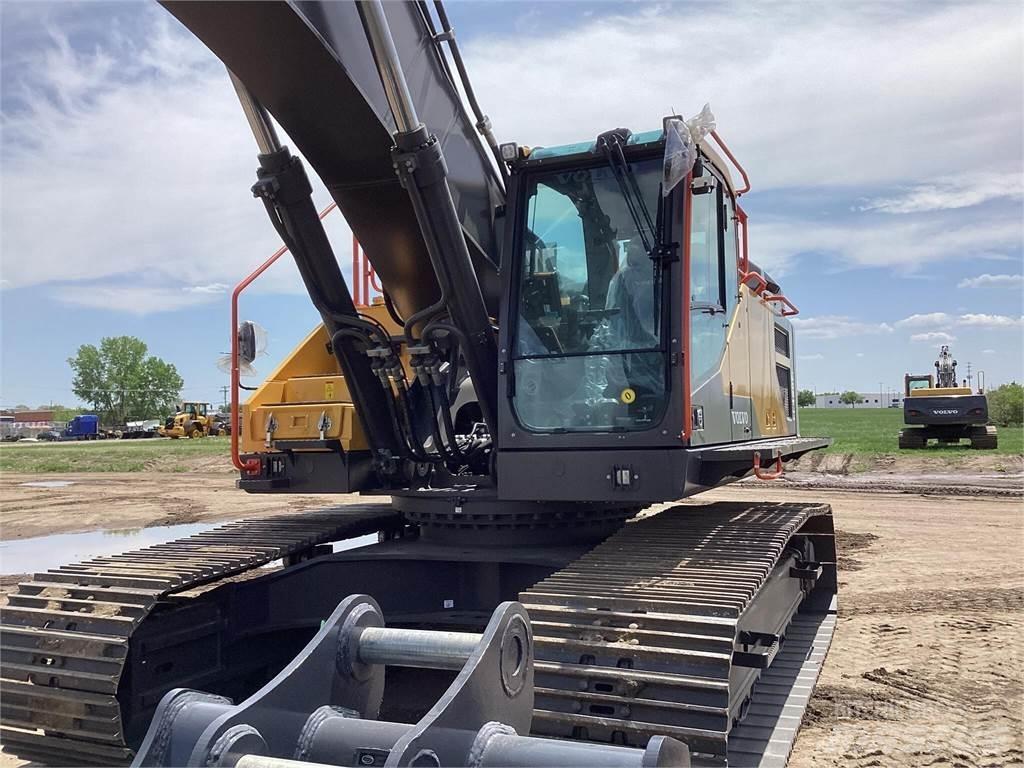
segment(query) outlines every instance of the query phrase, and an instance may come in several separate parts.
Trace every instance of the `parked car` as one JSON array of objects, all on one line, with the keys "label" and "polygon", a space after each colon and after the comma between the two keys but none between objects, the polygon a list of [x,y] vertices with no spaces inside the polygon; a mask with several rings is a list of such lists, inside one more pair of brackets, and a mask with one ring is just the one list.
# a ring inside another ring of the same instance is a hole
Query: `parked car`
[{"label": "parked car", "polygon": [[38,433],[37,438],[42,441],[57,441],[61,439],[60,433],[54,430],[45,430]]}]

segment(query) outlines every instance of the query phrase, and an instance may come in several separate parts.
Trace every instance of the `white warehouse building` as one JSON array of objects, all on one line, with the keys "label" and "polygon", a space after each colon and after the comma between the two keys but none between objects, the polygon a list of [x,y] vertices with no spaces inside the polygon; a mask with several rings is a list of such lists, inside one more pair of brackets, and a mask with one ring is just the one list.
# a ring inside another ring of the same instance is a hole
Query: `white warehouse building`
[{"label": "white warehouse building", "polygon": [[[860,400],[854,407],[882,408],[887,407],[902,407],[904,396],[902,391],[888,390],[884,391],[864,392],[858,393]],[[850,408],[851,406],[842,402],[840,393],[822,394],[815,396],[815,408]]]}]

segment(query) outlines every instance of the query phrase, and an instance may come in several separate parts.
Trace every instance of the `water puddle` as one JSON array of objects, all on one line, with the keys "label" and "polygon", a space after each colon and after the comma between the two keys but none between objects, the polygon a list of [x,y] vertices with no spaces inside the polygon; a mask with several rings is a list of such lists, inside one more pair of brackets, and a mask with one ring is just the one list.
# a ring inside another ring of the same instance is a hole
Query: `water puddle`
[{"label": "water puddle", "polygon": [[166,542],[212,529],[223,523],[211,524],[191,524],[135,529],[112,529],[73,534],[61,534],[14,540],[0,541],[0,575],[36,573],[81,560],[120,553]]},{"label": "water puddle", "polygon": [[46,481],[33,481],[20,483],[20,486],[25,487],[52,488],[58,488],[67,487],[75,484],[76,481],[64,480],[48,480]]},{"label": "water puddle", "polygon": [[[119,529],[92,531],[84,533],[51,535],[17,540],[0,541],[0,575],[32,574],[86,559],[117,554],[163,543],[209,530],[224,524],[220,522],[208,524],[187,524],[137,529]],[[332,544],[333,551],[338,552],[377,543],[377,534],[370,534]],[[276,561],[264,567],[280,566],[282,561]]]}]

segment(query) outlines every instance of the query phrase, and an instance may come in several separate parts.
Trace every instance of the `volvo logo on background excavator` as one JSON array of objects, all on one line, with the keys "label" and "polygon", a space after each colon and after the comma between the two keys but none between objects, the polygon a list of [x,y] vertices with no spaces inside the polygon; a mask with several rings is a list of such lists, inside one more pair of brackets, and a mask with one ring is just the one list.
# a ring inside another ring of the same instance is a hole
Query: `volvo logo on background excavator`
[{"label": "volvo logo on background excavator", "polygon": [[[444,5],[409,2],[226,3],[167,0],[163,5],[224,62],[257,143],[255,195],[293,259],[323,323],[241,405],[233,392],[233,454],[242,490],[254,493],[362,493],[373,502],[246,522],[146,551],[63,570],[53,578],[75,603],[104,609],[69,616],[4,611],[5,638],[18,636],[19,678],[4,698],[5,748],[42,761],[148,765],[506,765],[526,758],[531,766],[682,765],[694,760],[750,766],[787,756],[835,623],[836,557],[831,512],[824,504],[769,503],[670,506],[636,517],[648,505],[678,500],[752,474],[770,480],[789,461],[830,442],[800,436],[792,402],[797,378],[789,345],[796,307],[747,252],[746,173],[719,136],[709,106],[690,119],[670,114],[647,133],[609,126],[580,126],[582,144],[541,148],[501,147],[475,97]],[[355,302],[314,205],[306,166],[277,136],[281,126],[343,212],[381,283],[383,300],[368,307]],[[283,568],[264,572],[258,566],[279,558]],[[350,539],[337,553],[326,544]]]}]

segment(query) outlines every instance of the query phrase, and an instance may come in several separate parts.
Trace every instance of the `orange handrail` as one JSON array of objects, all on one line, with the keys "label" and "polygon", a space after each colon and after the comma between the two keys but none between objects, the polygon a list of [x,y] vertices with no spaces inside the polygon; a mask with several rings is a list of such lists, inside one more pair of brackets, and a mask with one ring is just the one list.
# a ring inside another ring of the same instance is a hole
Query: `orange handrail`
[{"label": "orange handrail", "polygon": [[356,236],[353,232],[352,241],[352,266],[353,284],[352,288],[353,300],[357,306],[367,307],[371,305],[371,289],[379,293],[384,293],[377,274],[372,265],[366,257],[365,250],[363,252]]},{"label": "orange handrail", "polygon": [[749,271],[749,256],[747,232],[748,217],[745,211],[737,202],[735,206],[736,222],[742,230],[742,236],[740,242],[740,247],[739,270],[742,275]]},{"label": "orange handrail", "polygon": [[751,187],[748,175],[745,170],[736,159],[728,147],[715,130],[712,130],[709,135],[714,138],[727,157],[740,173],[744,183],[744,188],[735,192],[737,198],[750,191]]},{"label": "orange handrail", "polygon": [[[283,245],[255,270],[235,286],[231,300],[231,415],[231,461],[238,470],[247,474],[257,474],[260,469],[259,459],[252,459],[242,462],[239,451],[239,435],[242,427],[239,418],[239,394],[240,382],[238,326],[238,300],[241,293],[281,257],[289,249]],[[332,202],[320,212],[319,216],[321,220],[337,207],[337,203]]]},{"label": "orange handrail", "polygon": [[781,294],[769,295],[762,296],[762,299],[767,302],[779,302],[786,306],[784,306],[781,312],[781,317],[791,317],[799,314],[799,309],[785,296]]}]

